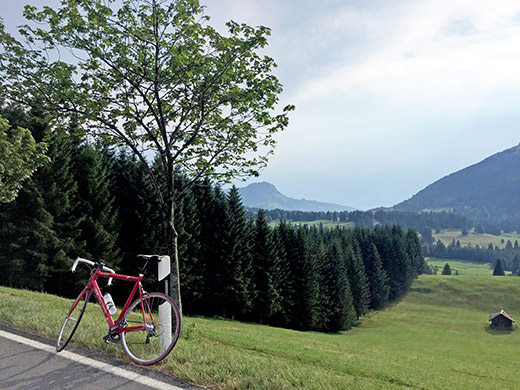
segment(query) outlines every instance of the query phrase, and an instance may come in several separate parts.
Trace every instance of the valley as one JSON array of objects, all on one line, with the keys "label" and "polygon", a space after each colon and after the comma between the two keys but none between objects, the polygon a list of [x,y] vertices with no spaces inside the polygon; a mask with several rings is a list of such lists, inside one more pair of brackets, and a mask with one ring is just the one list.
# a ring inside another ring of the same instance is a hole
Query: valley
[{"label": "valley", "polygon": [[[464,263],[466,267],[458,276],[422,275],[414,282],[409,293],[398,302],[381,311],[369,313],[353,330],[336,334],[302,332],[214,318],[186,317],[184,335],[175,350],[158,369],[172,373],[183,379],[209,388],[230,389],[394,389],[410,388],[425,389],[519,389],[520,384],[515,357],[520,343],[520,331],[495,331],[488,328],[488,317],[490,313],[504,309],[515,318],[520,318],[520,277],[493,277],[487,265]],[[39,293],[0,287],[0,321],[53,339],[57,333],[58,319],[69,304],[69,300]],[[99,313],[87,311],[84,326],[78,330],[77,345],[103,350],[112,355],[120,353],[120,348],[108,346],[93,336],[96,330],[101,335],[106,326],[102,321],[89,320],[89,315],[99,320]],[[91,311],[99,310],[91,304]]]}]

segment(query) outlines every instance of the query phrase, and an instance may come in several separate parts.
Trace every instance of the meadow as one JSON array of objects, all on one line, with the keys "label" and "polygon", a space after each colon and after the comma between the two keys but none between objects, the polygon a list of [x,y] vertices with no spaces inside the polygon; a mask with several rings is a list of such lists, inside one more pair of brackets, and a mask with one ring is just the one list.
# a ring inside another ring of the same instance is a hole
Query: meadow
[{"label": "meadow", "polygon": [[467,235],[462,235],[461,230],[447,229],[448,230],[443,230],[438,233],[433,232],[433,237],[435,241],[440,240],[444,245],[449,246],[455,239],[455,242],[459,241],[462,247],[470,245],[474,247],[478,245],[482,248],[487,248],[490,243],[502,249],[504,249],[508,240],[513,244],[517,239],[520,244],[520,234],[516,233],[517,232],[498,235],[476,233],[473,228]]},{"label": "meadow", "polygon": [[[355,226],[355,223],[351,222],[344,222],[334,221],[326,219],[316,219],[318,220],[306,221],[289,221],[295,225],[312,227],[313,226],[322,226],[325,228],[331,228],[340,227],[351,228]],[[272,227],[274,227],[280,224],[280,220],[271,221],[269,225]]]},{"label": "meadow", "polygon": [[[488,328],[488,314],[504,309],[514,317],[520,316],[520,278],[507,276],[500,277],[478,274],[481,270],[480,265],[472,271],[469,265],[466,273],[456,276],[422,275],[414,283],[410,291],[403,299],[381,311],[369,314],[352,331],[336,334],[301,332],[218,319],[200,318],[185,318],[184,336],[169,357],[155,368],[171,373],[185,380],[213,389],[393,389],[413,388],[426,389],[520,389],[520,378],[515,357],[520,346],[520,330],[508,331],[493,331]],[[55,340],[62,318],[72,301],[45,294],[0,287],[0,317],[2,322]],[[76,345],[100,350],[126,360],[119,345],[106,345],[102,340],[106,327],[100,309],[90,303],[87,312],[74,339]]]},{"label": "meadow", "polygon": [[[453,275],[457,270],[460,275],[492,275],[493,269],[490,263],[476,263],[466,262],[454,259],[442,259],[431,257],[425,259],[428,265],[432,268],[437,267],[439,275],[447,262],[449,264]],[[510,274],[512,272],[506,272],[506,274]]]}]

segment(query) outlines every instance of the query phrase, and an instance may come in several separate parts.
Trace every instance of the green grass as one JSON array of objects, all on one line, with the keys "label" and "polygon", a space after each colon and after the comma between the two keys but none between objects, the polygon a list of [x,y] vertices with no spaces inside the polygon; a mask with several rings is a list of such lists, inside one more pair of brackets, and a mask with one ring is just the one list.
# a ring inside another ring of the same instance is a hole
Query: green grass
[{"label": "green grass", "polygon": [[[516,239],[520,242],[520,234],[516,233],[510,233],[497,236],[490,234],[482,234],[476,233],[472,229],[468,234],[463,236],[460,230],[444,230],[439,233],[434,233],[433,236],[435,241],[440,240],[443,244],[447,246],[455,239],[455,242],[460,241],[461,246],[466,246],[470,245],[474,247],[478,245],[482,248],[487,248],[490,243],[502,249],[505,248],[507,242],[509,239],[513,245]],[[503,239],[505,243],[501,243]]]},{"label": "green grass", "polygon": [[449,264],[453,274],[454,274],[456,270],[459,272],[459,275],[492,275],[493,271],[490,263],[474,263],[451,259],[427,258],[426,259],[427,264],[432,268],[437,266],[439,274],[441,273],[446,263]]},{"label": "green grass", "polygon": [[[464,275],[455,276],[424,275],[415,281],[409,294],[399,302],[379,312],[369,314],[359,327],[341,334],[322,334],[310,332],[300,332],[223,320],[200,318],[185,318],[185,334],[165,363],[156,367],[197,384],[220,389],[488,389],[520,389],[520,381],[516,359],[520,343],[520,330],[509,332],[492,332],[487,327],[489,313],[504,309],[514,317],[520,317],[520,278]],[[48,295],[0,287],[0,315],[1,321],[54,339],[71,301]],[[74,340],[79,344],[122,356],[121,348],[116,345],[105,345],[100,338],[107,332],[100,309],[93,304],[89,308]]]},{"label": "green grass", "polygon": [[[288,220],[293,224],[303,226],[305,225],[310,226],[318,226],[321,224],[326,228],[333,228],[339,226],[349,228],[355,227],[355,223],[351,222],[341,222],[324,219],[320,220],[306,221],[296,221]],[[271,227],[277,226],[280,222],[279,220],[275,220],[270,223]]]}]

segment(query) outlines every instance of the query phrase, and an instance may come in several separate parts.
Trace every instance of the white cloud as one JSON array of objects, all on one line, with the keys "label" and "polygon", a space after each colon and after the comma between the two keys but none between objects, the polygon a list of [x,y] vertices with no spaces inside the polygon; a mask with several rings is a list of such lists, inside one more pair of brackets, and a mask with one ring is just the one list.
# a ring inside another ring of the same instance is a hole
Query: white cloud
[{"label": "white cloud", "polygon": [[[370,55],[353,64],[347,56],[342,64],[325,76],[302,85],[294,93],[292,98],[296,104],[338,94],[367,94],[393,102],[428,105],[441,103],[447,105],[464,103],[478,107],[486,103],[488,98],[506,86],[510,88],[520,88],[520,75],[518,71],[520,63],[520,28],[514,16],[520,12],[520,3],[508,2],[431,1],[409,5],[395,20],[381,13],[369,24],[380,24],[387,33],[387,38],[382,41],[368,41],[367,45]],[[375,15],[369,12],[365,17],[359,16],[363,23]],[[453,25],[464,23],[457,31]]]}]

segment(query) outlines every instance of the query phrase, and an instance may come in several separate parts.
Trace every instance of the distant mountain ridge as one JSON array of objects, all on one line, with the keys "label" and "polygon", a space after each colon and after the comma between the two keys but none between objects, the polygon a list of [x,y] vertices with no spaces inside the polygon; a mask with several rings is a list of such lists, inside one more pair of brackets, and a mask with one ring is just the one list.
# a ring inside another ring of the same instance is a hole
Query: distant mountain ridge
[{"label": "distant mountain ridge", "polygon": [[478,221],[489,220],[499,220],[520,217],[520,144],[487,158],[482,161],[445,177],[428,186],[409,199],[392,207],[393,210],[408,211],[439,210],[450,210],[456,213]]},{"label": "distant mountain ridge", "polygon": [[303,199],[294,199],[280,193],[274,185],[266,182],[260,182],[258,183],[253,183],[239,189],[243,204],[248,207],[256,208],[260,208],[268,210],[275,209],[281,209],[291,211],[350,211],[355,210],[354,208],[331,203],[327,203]]}]

